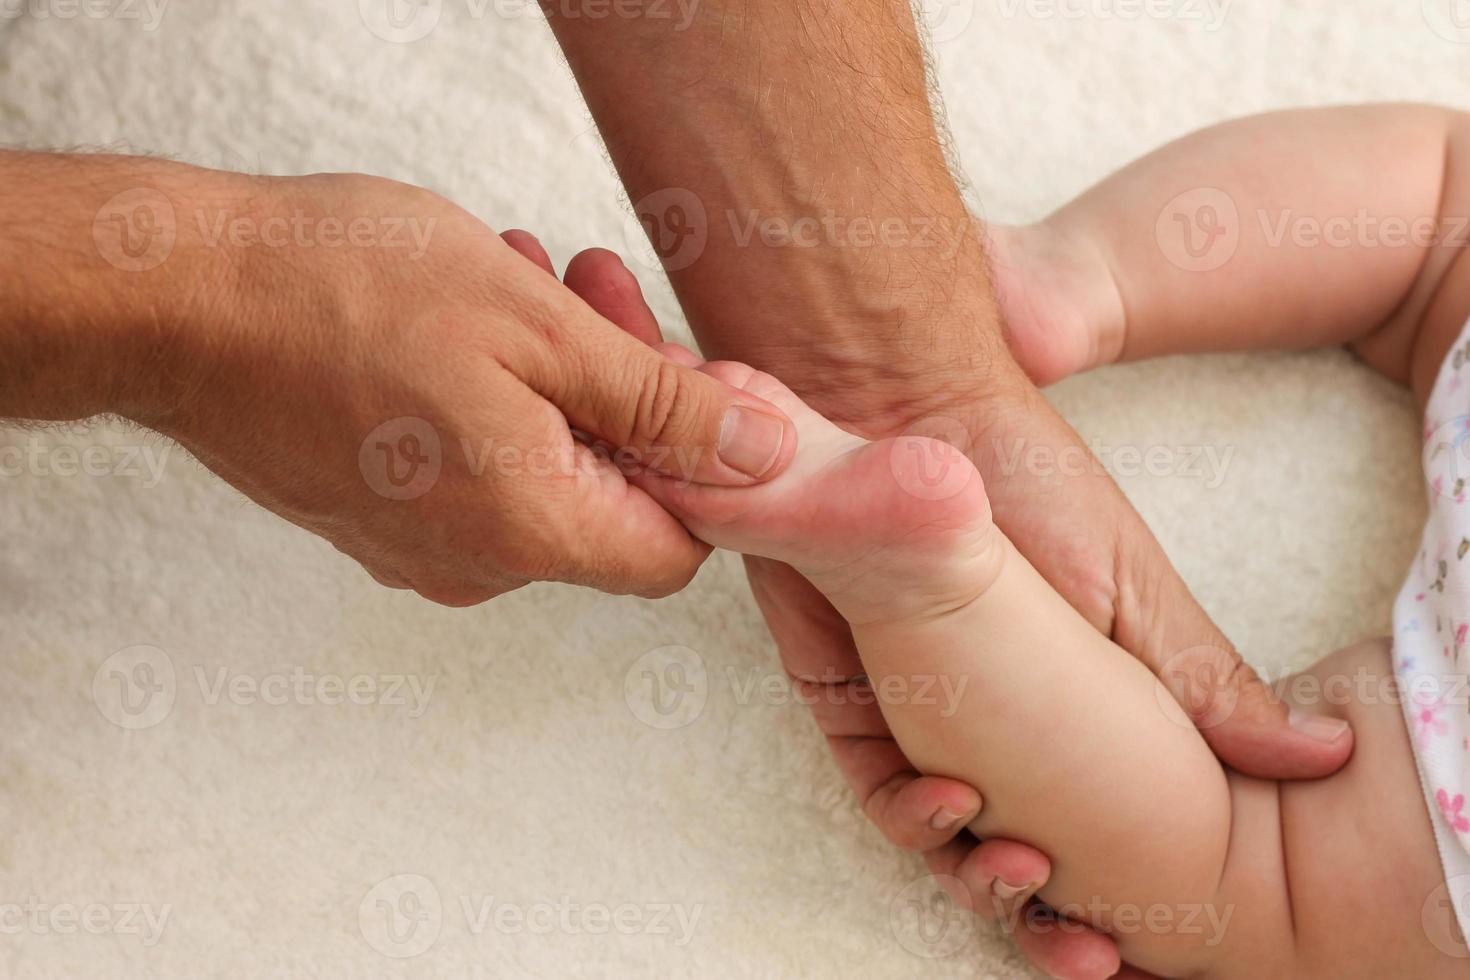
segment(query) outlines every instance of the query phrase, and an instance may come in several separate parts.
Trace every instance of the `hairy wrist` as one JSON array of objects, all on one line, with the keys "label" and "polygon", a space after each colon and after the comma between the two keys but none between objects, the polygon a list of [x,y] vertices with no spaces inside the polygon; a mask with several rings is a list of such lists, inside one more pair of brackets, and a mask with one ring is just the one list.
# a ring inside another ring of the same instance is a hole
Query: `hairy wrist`
[{"label": "hairy wrist", "polygon": [[[783,378],[801,394],[844,421],[868,411],[895,412],[928,382],[959,385],[1004,352],[1004,339],[988,281],[983,225],[971,217],[952,173],[911,6],[895,0],[854,0],[834,8],[785,0],[733,3],[720,1],[679,27],[646,17],[599,24],[554,15],[550,20],[582,87],[636,212],[706,354],[743,360]],[[628,58],[629,50],[656,53],[656,57]],[[824,399],[826,389],[845,393],[842,399]]]},{"label": "hairy wrist", "polygon": [[707,355],[744,360],[779,377],[824,414],[867,435],[895,432],[913,419],[940,411],[957,400],[966,400],[1020,373],[1007,348],[1005,333],[992,288],[979,224],[965,226],[962,240],[952,243],[882,247],[835,245],[806,250],[757,245],[716,265],[732,271],[696,284],[675,280],[693,329]]}]

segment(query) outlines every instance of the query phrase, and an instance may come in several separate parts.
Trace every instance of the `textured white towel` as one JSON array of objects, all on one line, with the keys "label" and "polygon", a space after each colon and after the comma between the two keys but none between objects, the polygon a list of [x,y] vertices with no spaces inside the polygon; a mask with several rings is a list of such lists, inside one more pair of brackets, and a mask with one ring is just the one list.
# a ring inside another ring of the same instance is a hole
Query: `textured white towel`
[{"label": "textured white towel", "polygon": [[[334,550],[252,506],[179,453],[123,432],[45,434],[0,432],[11,476],[0,480],[5,655],[0,660],[0,974],[13,977],[747,976],[1012,977],[1030,975],[993,927],[930,919],[920,861],[892,850],[858,813],[804,708],[792,704],[734,558],[717,556],[682,597],[651,604],[544,586],[462,613],[380,590]],[[386,44],[366,29],[352,0],[202,0],[79,5],[69,0],[2,0],[0,27],[0,141],[35,146],[117,146],[273,173],[360,169],[428,185],[498,226],[535,229],[560,263],[585,244],[625,249],[625,209],[597,138],[542,22],[520,4],[443,0],[436,29],[416,44]],[[1096,374],[1055,390],[1058,405],[1104,452],[1169,446],[1172,473],[1122,480],[1201,599],[1258,665],[1277,672],[1388,626],[1390,605],[1419,531],[1416,427],[1406,395],[1337,353],[1169,361]],[[1363,0],[1331,4],[1163,0],[1128,18],[1093,0],[954,0],[935,7],[939,66],[958,153],[989,217],[1033,218],[1140,152],[1203,123],[1272,107],[1374,99],[1456,100],[1470,90],[1470,50],[1445,5]],[[651,273],[643,278],[666,325],[682,331],[668,287]],[[150,680],[155,700],[118,701],[121,680]],[[1187,461],[1206,447],[1227,460],[1223,474]],[[57,14],[112,10],[107,20]]]}]

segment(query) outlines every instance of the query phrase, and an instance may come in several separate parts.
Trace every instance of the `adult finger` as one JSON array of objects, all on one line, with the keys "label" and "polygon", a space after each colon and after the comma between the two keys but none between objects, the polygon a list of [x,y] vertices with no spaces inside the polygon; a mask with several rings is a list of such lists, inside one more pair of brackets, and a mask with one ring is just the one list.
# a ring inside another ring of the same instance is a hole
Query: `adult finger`
[{"label": "adult finger", "polygon": [[509,229],[500,236],[510,247],[548,274],[554,277],[556,272],[548,254],[536,236],[522,229]]},{"label": "adult finger", "polygon": [[567,266],[563,281],[593,309],[632,336],[650,346],[655,346],[663,341],[657,320],[645,299],[637,280],[615,253],[602,248],[591,248],[578,253]]},{"label": "adult finger", "polygon": [[707,485],[738,486],[764,481],[783,471],[795,453],[796,429],[784,413],[763,399],[672,360],[602,318],[569,290],[562,294],[541,292],[539,284],[527,282],[520,310],[534,328],[528,338],[506,351],[506,364],[522,381],[561,411],[571,425],[616,448],[641,467],[673,477]]}]

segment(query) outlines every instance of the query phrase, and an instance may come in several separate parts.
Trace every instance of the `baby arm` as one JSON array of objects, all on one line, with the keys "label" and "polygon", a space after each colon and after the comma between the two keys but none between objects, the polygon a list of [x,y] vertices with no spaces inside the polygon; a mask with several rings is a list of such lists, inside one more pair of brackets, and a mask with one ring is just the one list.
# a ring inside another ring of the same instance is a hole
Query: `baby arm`
[{"label": "baby arm", "polygon": [[995,229],[997,277],[1018,358],[1047,380],[1104,363],[1177,353],[1268,348],[1297,349],[1346,344],[1387,375],[1426,391],[1449,343],[1463,324],[1467,297],[1446,295],[1439,286],[1470,240],[1470,114],[1430,106],[1374,105],[1284,111],[1232,121],[1188,135],[1128,165],[1035,226]]}]

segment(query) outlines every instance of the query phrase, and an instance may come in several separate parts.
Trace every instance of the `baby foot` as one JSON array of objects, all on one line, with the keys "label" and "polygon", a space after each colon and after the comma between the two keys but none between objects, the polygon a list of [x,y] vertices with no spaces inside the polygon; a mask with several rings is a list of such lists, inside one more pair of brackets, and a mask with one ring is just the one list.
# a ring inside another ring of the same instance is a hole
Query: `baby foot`
[{"label": "baby foot", "polygon": [[948,443],[913,433],[874,444],[843,430],[812,409],[775,378],[738,363],[703,363],[696,354],[676,344],[665,344],[635,278],[612,253],[595,249],[580,254],[567,269],[567,278],[598,310],[678,363],[701,370],[774,403],[796,424],[798,446],[791,466],[777,479],[733,493],[645,473],[630,477],[702,539],[716,546],[789,563],[821,589],[851,624],[891,622],[963,606],[998,577],[1008,547],[992,522],[981,478],[965,455]]},{"label": "baby foot", "polygon": [[701,365],[701,370],[774,403],[797,425],[798,445],[794,462],[784,474],[760,486],[733,489],[685,484],[651,474],[639,478],[640,485],[699,537],[712,545],[789,563],[813,582],[851,623],[892,622],[959,607],[983,592],[998,575],[1004,552],[1002,537],[992,523],[981,477],[963,452],[937,439],[912,434],[873,443],[846,432],[811,409],[775,378],[740,363],[718,362]]}]

